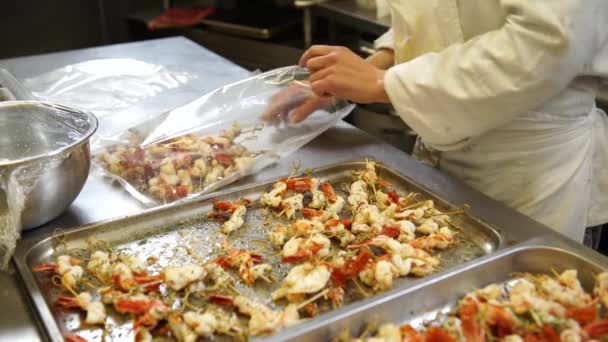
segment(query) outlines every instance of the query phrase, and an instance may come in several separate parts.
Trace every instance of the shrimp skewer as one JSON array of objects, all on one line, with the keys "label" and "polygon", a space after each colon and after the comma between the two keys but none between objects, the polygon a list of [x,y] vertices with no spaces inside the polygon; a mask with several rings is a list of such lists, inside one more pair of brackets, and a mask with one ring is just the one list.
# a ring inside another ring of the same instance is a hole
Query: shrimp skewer
[{"label": "shrimp skewer", "polygon": [[304,261],[314,256],[322,257],[328,255],[331,242],[327,237],[321,234],[313,234],[307,239],[296,237],[291,239],[283,246],[281,262],[286,263],[299,262]]},{"label": "shrimp skewer", "polygon": [[172,289],[176,291],[182,290],[189,285],[195,282],[203,280],[208,275],[207,271],[204,267],[197,265],[192,264],[178,267],[169,267],[164,269],[162,273],[163,274],[164,282]]},{"label": "shrimp skewer", "polygon": [[228,256],[221,257],[221,261],[231,267],[238,268],[241,279],[249,286],[253,286],[257,279],[262,279],[270,283],[268,276],[273,267],[268,264],[260,264],[262,261],[262,256],[258,254],[253,254],[241,249],[237,249],[230,247],[226,241],[222,247],[228,252]]},{"label": "shrimp skewer", "polygon": [[282,197],[287,189],[287,184],[279,181],[279,182],[275,183],[272,191],[263,194],[260,199],[260,202],[262,205],[276,208],[280,205],[282,201]]},{"label": "shrimp skewer", "polygon": [[273,333],[283,327],[287,327],[298,323],[300,319],[297,306],[290,304],[282,311],[276,311],[271,309],[265,305],[254,301],[244,296],[238,296],[234,297],[218,294],[213,294],[209,296],[211,302],[219,305],[235,307],[239,313],[250,317],[248,324],[249,334],[255,336]]},{"label": "shrimp skewer", "polygon": [[100,301],[94,300],[89,292],[82,292],[75,297],[59,296],[55,304],[64,308],[78,308],[84,310],[87,314],[85,321],[88,324],[95,325],[100,324],[104,324],[106,316],[105,305]]},{"label": "shrimp skewer", "polygon": [[83,261],[72,257],[68,255],[62,255],[56,258],[58,259],[56,263],[51,262],[38,265],[31,269],[35,272],[51,272],[61,276],[61,283],[66,289],[75,294],[74,289],[76,288],[78,280],[82,278],[84,271],[79,265],[83,263]]},{"label": "shrimp skewer", "polygon": [[315,265],[309,262],[307,262],[293,267],[289,272],[283,281],[281,287],[274,291],[271,296],[273,300],[278,300],[285,297],[291,302],[300,301],[304,295],[318,292],[325,288],[326,285],[330,278],[331,271],[327,264],[321,264]]},{"label": "shrimp skewer", "polygon": [[214,218],[220,220],[225,220],[225,221],[222,227],[222,233],[228,234],[240,228],[245,223],[243,218],[247,211],[246,208],[252,204],[252,202],[246,199],[233,202],[223,201],[218,201],[214,202],[214,208],[221,211],[208,212],[208,217]]},{"label": "shrimp skewer", "polygon": [[148,329],[152,329],[162,320],[166,318],[169,312],[169,308],[162,302],[158,300],[150,298],[142,294],[139,294],[131,296],[121,296],[115,301],[114,306],[117,312],[122,313],[128,313],[133,314],[136,318],[134,324],[135,328],[142,326]]},{"label": "shrimp skewer", "polygon": [[295,212],[303,210],[303,203],[304,195],[300,194],[296,194],[292,196],[282,200],[280,206],[282,209],[281,213],[283,213],[286,217],[288,219],[295,217]]}]

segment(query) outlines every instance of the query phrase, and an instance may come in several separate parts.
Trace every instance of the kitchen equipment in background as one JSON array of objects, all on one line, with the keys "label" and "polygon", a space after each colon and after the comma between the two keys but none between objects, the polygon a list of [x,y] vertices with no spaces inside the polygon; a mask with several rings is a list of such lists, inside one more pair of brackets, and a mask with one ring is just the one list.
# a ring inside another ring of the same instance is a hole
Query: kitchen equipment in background
[{"label": "kitchen equipment in background", "polygon": [[390,109],[383,105],[358,105],[347,119],[353,125],[411,155],[417,137],[416,133],[407,126],[400,117],[391,113]]}]

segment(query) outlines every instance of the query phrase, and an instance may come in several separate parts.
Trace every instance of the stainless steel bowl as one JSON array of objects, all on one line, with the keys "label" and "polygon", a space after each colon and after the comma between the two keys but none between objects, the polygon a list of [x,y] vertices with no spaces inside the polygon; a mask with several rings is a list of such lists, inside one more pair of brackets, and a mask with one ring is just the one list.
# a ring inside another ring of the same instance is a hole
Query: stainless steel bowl
[{"label": "stainless steel bowl", "polygon": [[[89,140],[97,128],[98,122],[93,114],[53,103],[33,101],[9,101],[0,103],[0,177],[5,177],[10,171],[31,183],[30,191],[26,194],[21,219],[23,230],[40,226],[55,218],[68,208],[80,192],[88,176],[90,165],[90,153]],[[0,189],[0,211],[8,209],[7,192]]]}]

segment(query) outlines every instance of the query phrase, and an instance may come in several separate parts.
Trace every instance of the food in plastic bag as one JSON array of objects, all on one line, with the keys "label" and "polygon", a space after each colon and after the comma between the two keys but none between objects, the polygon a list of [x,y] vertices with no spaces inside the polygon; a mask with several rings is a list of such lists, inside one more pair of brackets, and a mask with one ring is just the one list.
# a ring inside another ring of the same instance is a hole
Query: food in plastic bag
[{"label": "food in plastic bag", "polygon": [[244,172],[250,169],[256,157],[240,144],[234,142],[241,133],[241,127],[235,123],[232,128],[224,131],[216,136],[200,137],[194,134],[189,134],[153,144],[143,148],[136,146],[124,144],[111,145],[102,149],[96,160],[108,171],[124,179],[139,190],[151,196],[161,202],[169,202],[203,190],[208,186],[236,172]]},{"label": "food in plastic bag", "polygon": [[304,84],[309,75],[307,70],[296,66],[291,66],[270,71],[217,89],[188,104],[170,111],[154,115],[147,120],[127,130],[108,136],[99,136],[92,144],[95,165],[101,166],[101,175],[110,177],[121,183],[127,191],[146,205],[171,202],[183,198],[189,198],[214,191],[243,177],[258,171],[279,159],[292,153],[349,114],[354,105],[344,101],[333,100],[326,103],[300,124],[292,125],[286,121],[278,125],[265,125],[260,122],[260,116],[268,107],[277,93],[287,88],[298,89],[294,97],[305,98],[313,95],[311,89],[305,86],[293,87],[294,84]]}]

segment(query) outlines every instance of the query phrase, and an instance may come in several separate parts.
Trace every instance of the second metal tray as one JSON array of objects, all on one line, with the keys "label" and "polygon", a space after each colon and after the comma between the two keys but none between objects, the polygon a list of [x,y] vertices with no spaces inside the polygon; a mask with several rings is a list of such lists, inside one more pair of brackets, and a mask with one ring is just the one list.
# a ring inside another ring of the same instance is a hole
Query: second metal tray
[{"label": "second metal tray", "polygon": [[596,274],[608,270],[608,260],[590,249],[572,244],[560,244],[553,247],[545,246],[556,242],[554,240],[541,240],[507,250],[487,258],[483,261],[445,275],[436,277],[433,281],[400,291],[394,291],[391,295],[369,303],[365,303],[346,313],[333,313],[322,322],[309,322],[274,336],[275,341],[328,341],[347,330],[350,334],[356,336],[367,326],[378,326],[384,323],[393,323],[399,325],[408,323],[415,327],[419,327],[445,315],[456,307],[458,300],[473,290],[482,288],[492,283],[505,283],[512,279],[513,273],[551,274],[555,271],[561,272],[567,269],[576,269],[582,285],[588,292],[592,290]]},{"label": "second metal tray", "polygon": [[[51,339],[61,340],[63,332],[73,331],[81,324],[78,313],[53,312],[51,308],[58,292],[45,277],[32,273],[31,268],[38,264],[50,261],[64,251],[65,245],[69,249],[85,249],[90,240],[101,240],[118,249],[126,249],[145,258],[154,257],[158,259],[157,264],[163,267],[195,262],[183,247],[187,247],[201,259],[209,260],[213,258],[225,236],[219,232],[220,224],[205,219],[215,199],[235,200],[243,196],[256,201],[262,193],[268,190],[273,182],[236,188],[200,199],[188,201],[146,211],[135,216],[89,225],[63,234],[59,234],[41,241],[28,250],[19,251],[16,260],[17,267],[24,280],[34,305]],[[441,253],[441,272],[493,252],[504,245],[505,240],[496,230],[468,214],[454,216],[453,223],[463,230],[458,236],[459,244]],[[263,224],[267,216],[261,208],[248,211],[245,225],[230,236],[231,243],[237,248],[255,249],[260,246],[253,240],[265,240],[267,229]],[[378,164],[377,169],[379,176],[388,181],[400,192],[419,192],[421,199],[433,199],[440,210],[447,212],[458,208],[455,204],[448,203],[411,180],[384,166]],[[329,180],[340,190],[339,184],[351,180],[352,171],[363,169],[365,162],[359,161],[330,166],[314,170],[314,176]],[[242,293],[272,306],[269,295],[276,285],[270,286],[256,286],[255,290],[244,286],[238,288]],[[129,323],[114,320],[115,327],[109,337],[117,340],[132,334]],[[426,280],[415,278],[402,278],[395,282],[395,289],[405,288]],[[96,339],[101,337],[101,329],[91,329],[83,331],[79,330],[85,338]],[[270,249],[261,252],[265,260],[271,259],[277,250]],[[278,275],[285,275],[289,268],[277,265],[273,272]],[[351,305],[347,304],[336,311],[346,313]],[[311,321],[323,321],[325,313]],[[382,298],[386,294],[378,294],[375,298]],[[509,241],[516,241],[516,237],[509,237]]]}]

